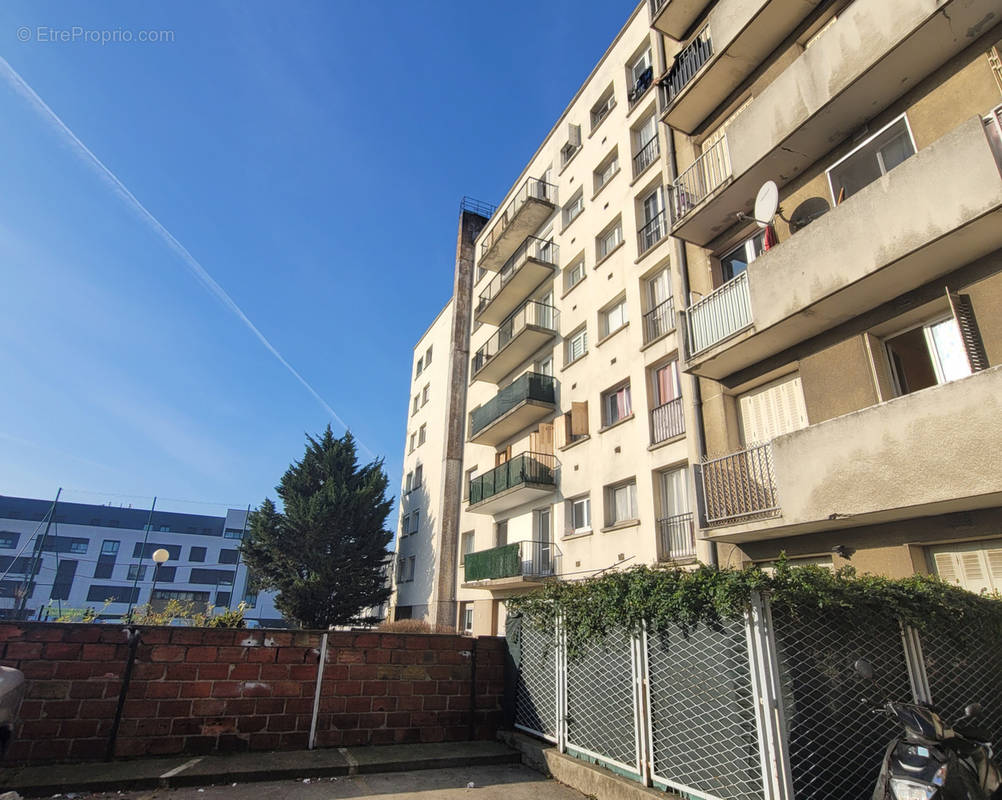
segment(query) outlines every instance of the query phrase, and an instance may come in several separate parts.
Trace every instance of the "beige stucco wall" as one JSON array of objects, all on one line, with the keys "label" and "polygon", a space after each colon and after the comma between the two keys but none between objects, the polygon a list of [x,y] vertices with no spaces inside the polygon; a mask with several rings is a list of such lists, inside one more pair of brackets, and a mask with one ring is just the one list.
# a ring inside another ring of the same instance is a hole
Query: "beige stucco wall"
[{"label": "beige stucco wall", "polygon": [[814,424],[873,405],[878,402],[870,356],[862,336],[855,336],[798,361],[809,423]]}]

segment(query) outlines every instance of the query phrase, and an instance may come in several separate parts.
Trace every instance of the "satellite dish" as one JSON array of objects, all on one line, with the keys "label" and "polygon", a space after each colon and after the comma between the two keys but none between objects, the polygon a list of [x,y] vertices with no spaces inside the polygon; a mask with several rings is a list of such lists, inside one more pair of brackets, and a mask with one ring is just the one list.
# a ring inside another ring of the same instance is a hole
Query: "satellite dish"
[{"label": "satellite dish", "polygon": [[764,228],[771,224],[778,210],[779,200],[778,187],[774,181],[769,180],[762,185],[757,194],[754,207],[754,217],[759,227]]}]

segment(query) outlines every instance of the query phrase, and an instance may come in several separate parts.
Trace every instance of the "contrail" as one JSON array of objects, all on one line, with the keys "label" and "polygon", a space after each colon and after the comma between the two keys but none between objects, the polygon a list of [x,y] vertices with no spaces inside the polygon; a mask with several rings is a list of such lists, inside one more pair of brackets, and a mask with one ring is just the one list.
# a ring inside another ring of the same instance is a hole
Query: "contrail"
[{"label": "contrail", "polygon": [[[347,430],[348,426],[327,402],[272,344],[247,316],[226,291],[176,238],[135,196],[103,162],[90,150],[9,64],[4,58],[0,55],[0,72],[15,91],[27,100],[61,133],[72,143],[86,162],[96,169],[98,174],[154,231],[178,256],[203,287],[235,315],[253,334],[266,349],[283,365],[337,423]],[[360,441],[356,439],[360,448],[372,458],[377,456]]]}]

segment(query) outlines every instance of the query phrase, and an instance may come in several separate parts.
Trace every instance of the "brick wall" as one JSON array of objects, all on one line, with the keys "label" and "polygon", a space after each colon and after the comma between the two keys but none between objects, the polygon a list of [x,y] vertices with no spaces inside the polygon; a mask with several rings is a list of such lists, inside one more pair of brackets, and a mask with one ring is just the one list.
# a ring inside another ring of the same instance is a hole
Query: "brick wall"
[{"label": "brick wall", "polygon": [[[115,749],[116,757],[186,753],[197,754],[243,750],[302,749],[308,744],[322,632],[155,627],[143,629]],[[475,738],[493,738],[500,722],[504,677],[504,642],[498,638],[443,635],[331,632],[323,677],[318,718],[318,747],[463,740],[469,738],[472,717]],[[28,681],[16,739],[8,755],[8,762],[36,763],[103,758],[111,730],[129,651],[124,628],[106,625],[31,623],[0,624],[0,663],[22,669]],[[471,713],[472,652],[476,654],[476,710]]]}]

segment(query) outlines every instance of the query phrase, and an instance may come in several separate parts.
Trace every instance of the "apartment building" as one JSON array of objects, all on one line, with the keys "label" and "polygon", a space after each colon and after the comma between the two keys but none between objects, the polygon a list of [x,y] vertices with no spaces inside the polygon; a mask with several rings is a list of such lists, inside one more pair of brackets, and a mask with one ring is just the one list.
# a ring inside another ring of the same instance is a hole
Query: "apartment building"
[{"label": "apartment building", "polygon": [[679,242],[678,275],[685,295],[683,369],[697,379],[705,448],[691,451],[701,503],[701,536],[717,545],[721,567],[771,562],[783,551],[794,561],[840,566],[848,556],[859,571],[897,576],[929,571],[976,591],[1002,588],[1002,444],[996,424],[1002,398],[1002,132],[999,128],[1001,9],[997,0],[716,0],[651,0],[652,25],[664,38],[667,70],[659,77],[660,119],[670,136],[664,162],[670,232]]},{"label": "apartment building", "polygon": [[[58,502],[52,514],[52,501],[0,495],[0,618],[55,619],[61,611],[94,609],[103,621],[120,620],[129,608],[152,602],[156,608],[173,599],[202,606],[210,603],[219,608],[234,608],[243,601],[248,606],[244,617],[253,624],[269,627],[288,626],[274,607],[274,594],[256,589],[237,548],[247,528],[247,510],[229,509],[225,516],[198,515],[118,506]],[[167,549],[170,558],[157,570],[151,556],[160,548]]]}]

